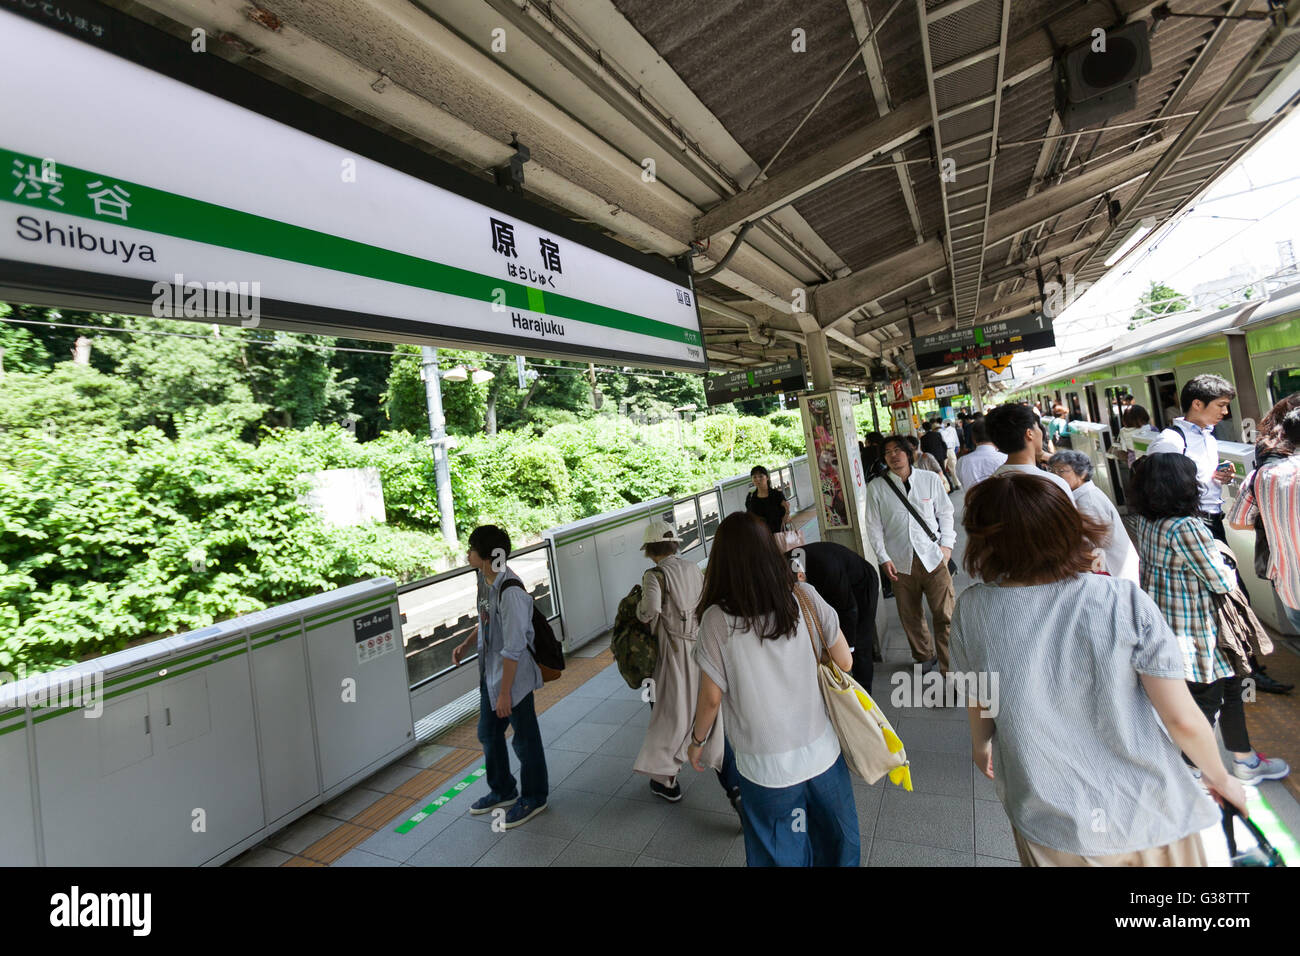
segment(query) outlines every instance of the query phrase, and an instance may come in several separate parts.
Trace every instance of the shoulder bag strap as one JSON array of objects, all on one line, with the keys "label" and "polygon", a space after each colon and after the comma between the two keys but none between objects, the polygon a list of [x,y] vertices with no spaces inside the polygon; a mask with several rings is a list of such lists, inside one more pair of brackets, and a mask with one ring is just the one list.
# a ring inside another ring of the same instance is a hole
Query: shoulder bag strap
[{"label": "shoulder bag strap", "polygon": [[[802,590],[796,586],[794,590],[794,594],[800,607],[812,641],[814,653],[820,665],[829,656],[829,650],[826,646],[820,623],[815,614],[810,609]],[[817,651],[819,641],[822,648],[821,652]]]},{"label": "shoulder bag strap", "polygon": [[1181,427],[1176,424],[1176,422],[1171,424],[1171,428],[1178,433],[1183,445],[1183,453],[1186,454],[1188,446],[1187,438],[1186,434]]},{"label": "shoulder bag strap", "polygon": [[[530,605],[535,609],[532,597],[528,592],[522,581],[517,578],[511,578],[503,582],[498,594],[498,615],[501,611],[501,597],[506,589],[512,587],[518,587],[529,599]],[[536,653],[532,643],[526,643],[531,656],[536,660]],[[531,616],[527,622],[531,625]],[[536,639],[536,634],[534,631],[534,643]]]},{"label": "shoulder bag strap", "polygon": [[911,516],[922,527],[933,543],[939,540],[938,535],[929,528],[928,524],[915,509],[901,490],[894,484],[889,475],[885,475],[884,480],[890,489],[899,499]]}]

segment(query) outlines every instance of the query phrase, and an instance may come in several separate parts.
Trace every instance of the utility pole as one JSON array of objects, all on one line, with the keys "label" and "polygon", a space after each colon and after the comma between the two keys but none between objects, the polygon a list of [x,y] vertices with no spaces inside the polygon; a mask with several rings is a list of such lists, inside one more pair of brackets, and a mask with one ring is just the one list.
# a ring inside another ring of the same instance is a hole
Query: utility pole
[{"label": "utility pole", "polygon": [[427,405],[431,437],[430,444],[434,455],[439,515],[444,539],[453,546],[459,546],[455,525],[454,506],[450,480],[445,419],[442,405],[440,376],[436,349],[428,346],[422,346],[422,377],[425,383]]}]

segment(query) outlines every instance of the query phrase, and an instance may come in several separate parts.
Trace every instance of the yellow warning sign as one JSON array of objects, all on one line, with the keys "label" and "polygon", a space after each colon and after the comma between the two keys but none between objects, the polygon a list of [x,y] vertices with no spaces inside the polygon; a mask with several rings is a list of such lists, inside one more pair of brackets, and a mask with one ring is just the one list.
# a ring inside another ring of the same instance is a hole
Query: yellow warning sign
[{"label": "yellow warning sign", "polygon": [[1007,355],[1002,356],[981,358],[980,363],[987,368],[996,374],[1000,374],[1003,371],[1011,364],[1013,356]]}]

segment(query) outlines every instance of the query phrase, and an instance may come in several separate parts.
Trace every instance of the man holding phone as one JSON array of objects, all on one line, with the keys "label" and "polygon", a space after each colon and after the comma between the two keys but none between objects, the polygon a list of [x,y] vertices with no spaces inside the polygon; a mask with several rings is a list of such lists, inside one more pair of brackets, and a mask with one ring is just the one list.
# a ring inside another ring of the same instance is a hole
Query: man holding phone
[{"label": "man holding phone", "polygon": [[1230,412],[1230,404],[1236,393],[1235,388],[1225,379],[1215,374],[1203,374],[1190,379],[1182,388],[1180,400],[1184,415],[1175,419],[1148,448],[1147,454],[1165,453],[1184,454],[1196,464],[1200,498],[1201,519],[1216,539],[1226,542],[1224,524],[1222,486],[1232,480],[1234,472],[1231,462],[1219,460],[1214,428]]}]

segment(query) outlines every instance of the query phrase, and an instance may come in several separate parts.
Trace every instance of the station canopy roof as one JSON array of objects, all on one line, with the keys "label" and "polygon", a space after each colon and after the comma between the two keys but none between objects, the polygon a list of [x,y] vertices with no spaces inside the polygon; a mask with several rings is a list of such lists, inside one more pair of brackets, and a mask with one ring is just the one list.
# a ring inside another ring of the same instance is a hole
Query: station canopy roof
[{"label": "station canopy roof", "polygon": [[[485,178],[513,156],[512,135],[530,150],[524,189],[529,197],[643,251],[675,257],[693,249],[697,274],[721,261],[746,223],[754,223],[725,267],[697,283],[710,364],[725,368],[781,361],[812,331],[827,329],[837,379],[862,383],[874,358],[913,364],[912,337],[1041,309],[1040,277],[1096,281],[1107,271],[1103,264],[1142,220],[1169,221],[1288,114],[1296,98],[1252,123],[1247,111],[1300,50],[1300,3],[1109,0],[709,0],[257,0],[111,0],[110,5],[188,40],[197,25],[209,33],[208,50]],[[1138,82],[1135,107],[1077,132],[1064,130],[1056,108],[1056,58],[1103,32],[1141,21],[1149,31],[1151,69]],[[949,380],[967,371],[953,365],[927,374],[930,381]]]}]

